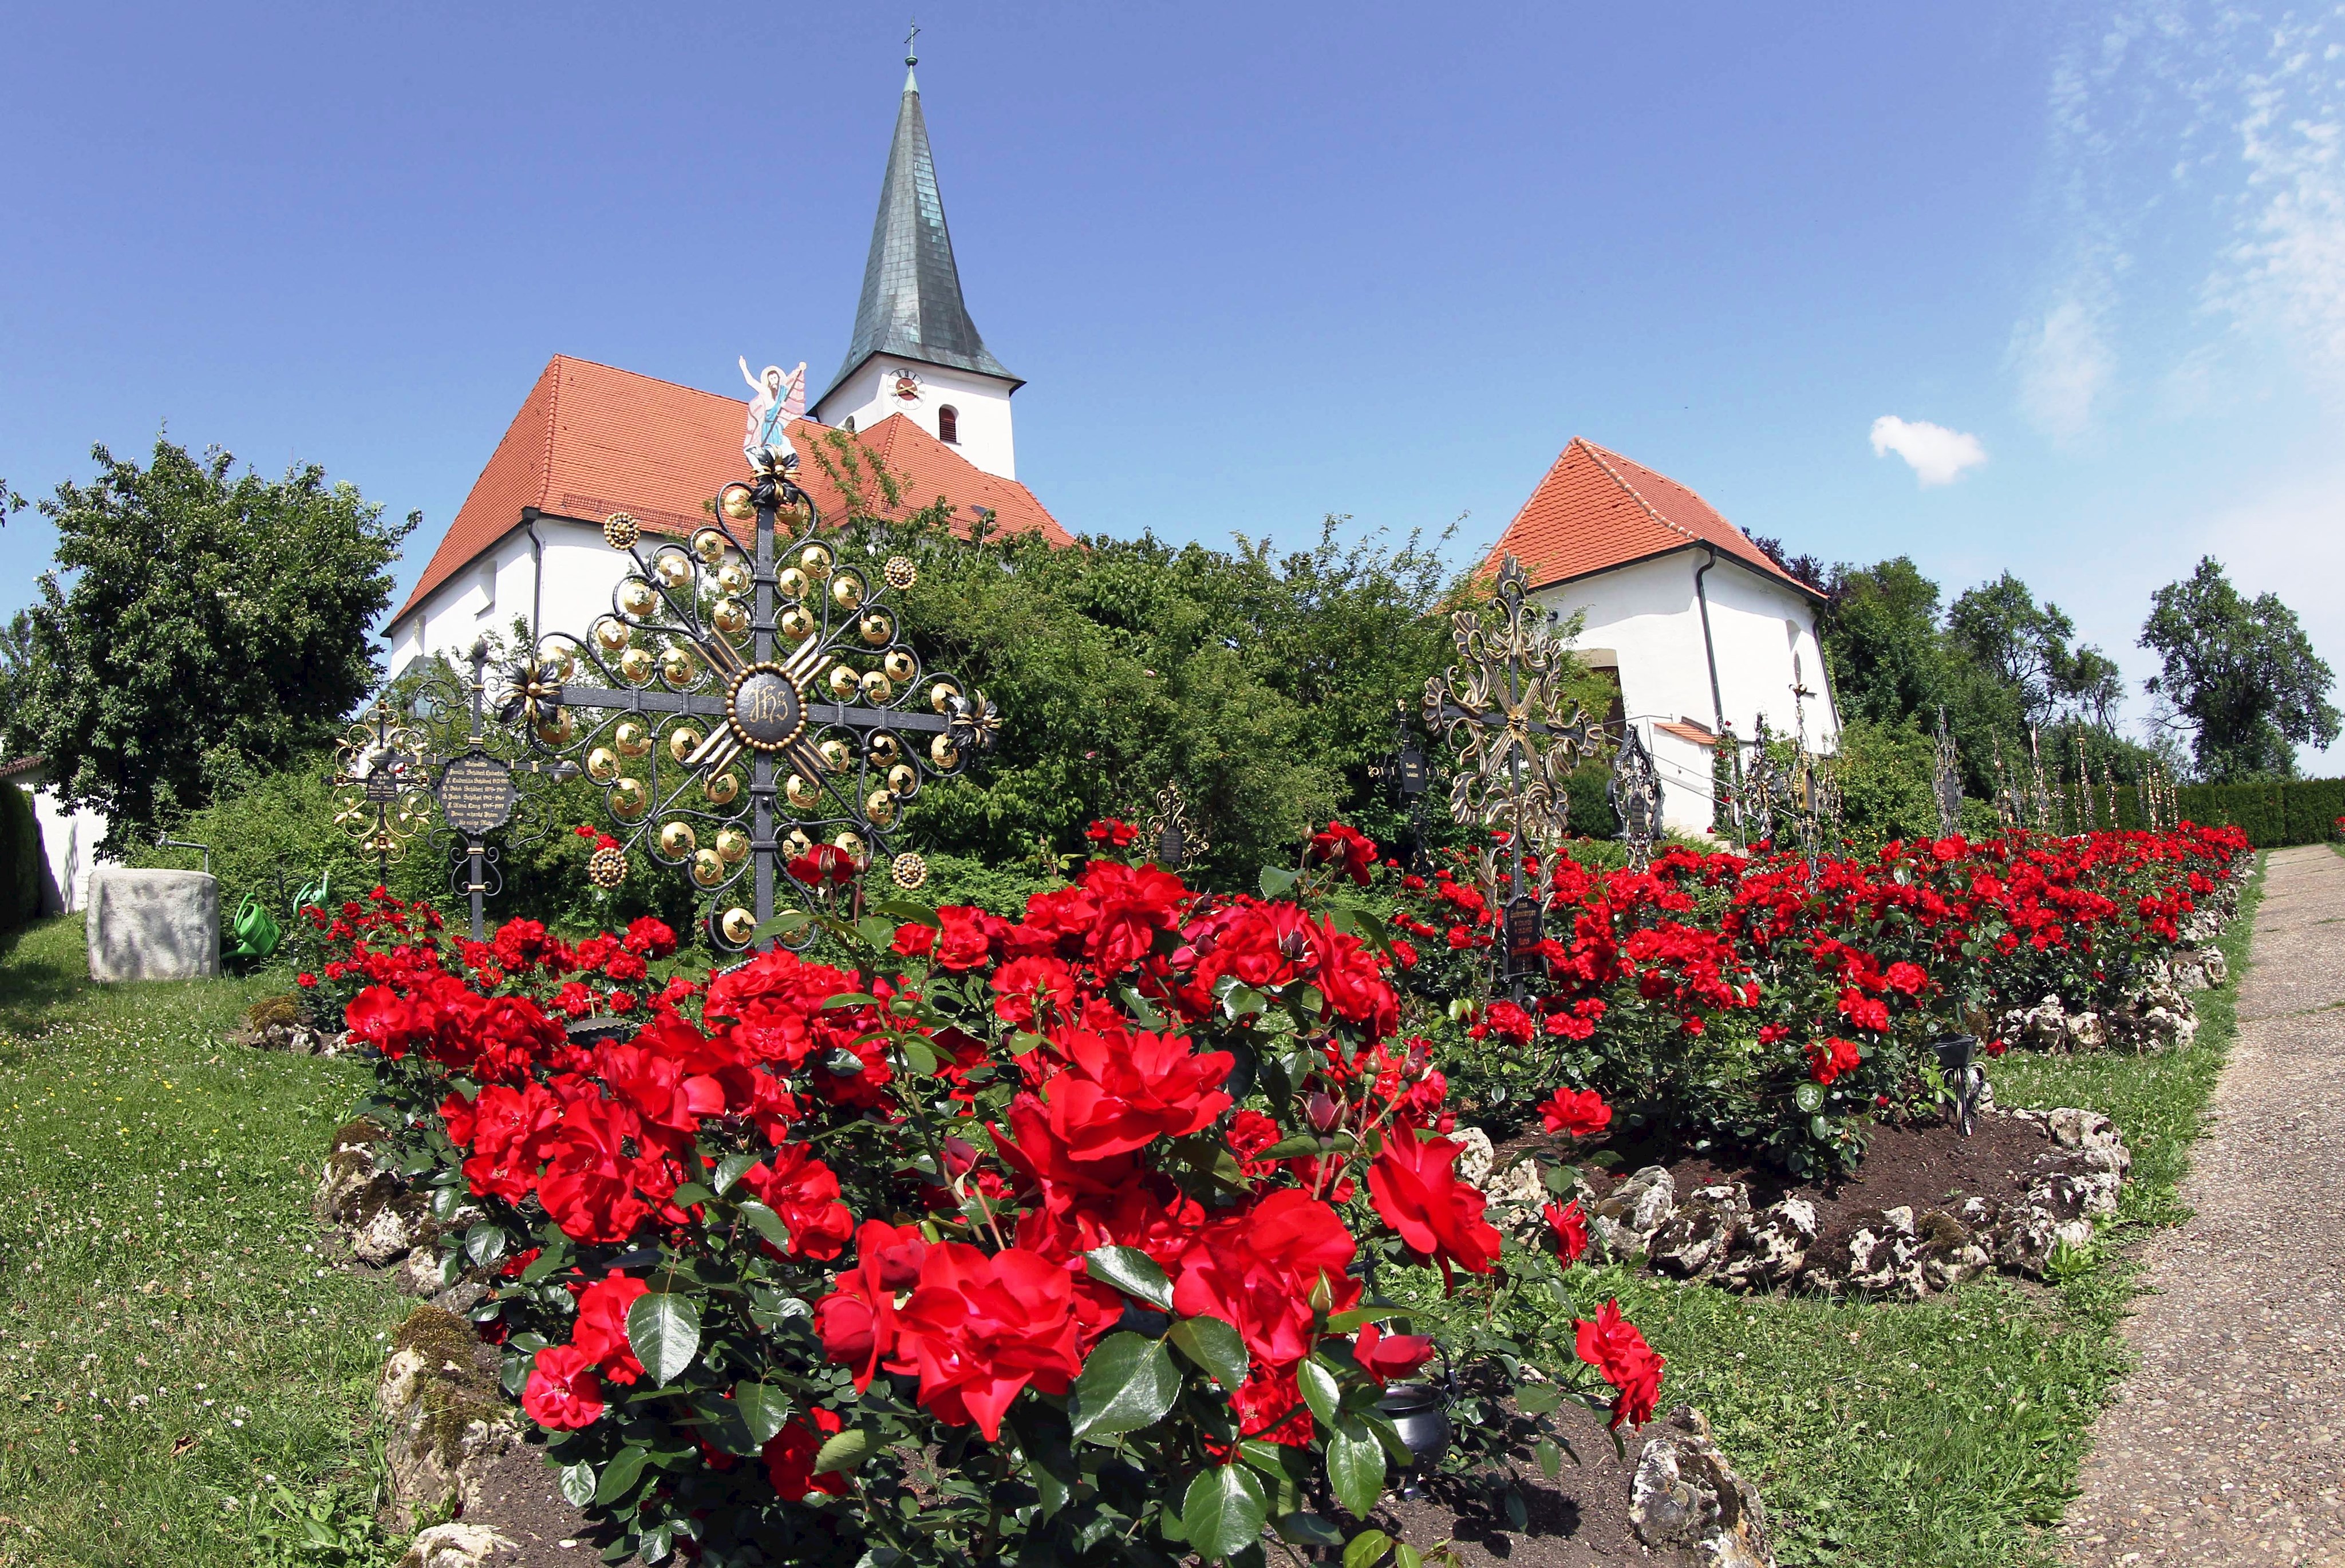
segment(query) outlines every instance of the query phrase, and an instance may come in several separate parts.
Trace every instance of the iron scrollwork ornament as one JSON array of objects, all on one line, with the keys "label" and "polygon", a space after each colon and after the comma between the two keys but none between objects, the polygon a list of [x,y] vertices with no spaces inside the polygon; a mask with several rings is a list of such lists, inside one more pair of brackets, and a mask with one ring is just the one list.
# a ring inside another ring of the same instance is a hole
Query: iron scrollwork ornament
[{"label": "iron scrollwork ornament", "polygon": [[842,559],[797,480],[797,454],[768,447],[754,458],[754,481],[726,486],[713,521],[686,540],[648,540],[624,512],[606,521],[605,539],[632,562],[613,593],[613,610],[582,637],[549,635],[509,673],[502,710],[527,724],[538,746],[576,760],[604,794],[621,847],[599,852],[589,875],[606,887],[623,878],[631,851],[683,871],[696,891],[713,946],[736,952],[761,939],[782,896],[806,906],[841,900],[871,865],[886,865],[898,887],[925,881],[925,863],[893,844],[905,811],[929,779],[964,772],[994,747],[1000,716],[982,693],[924,667],[886,596],[916,582],[916,563],[902,555],[864,565]]},{"label": "iron scrollwork ornament", "polygon": [[1456,755],[1449,804],[1455,822],[1507,833],[1508,870],[1502,872],[1491,849],[1478,851],[1478,871],[1487,894],[1503,911],[1502,974],[1511,980],[1538,973],[1547,869],[1568,826],[1565,776],[1605,744],[1603,731],[1575,706],[1567,720],[1562,709],[1567,655],[1548,634],[1538,606],[1528,602],[1528,577],[1515,557],[1508,555],[1486,610],[1453,613],[1453,637],[1461,661],[1426,682],[1421,711],[1427,730],[1443,736]]},{"label": "iron scrollwork ornament", "polygon": [[1661,832],[1662,801],[1661,784],[1654,761],[1634,725],[1628,725],[1616,755],[1608,792],[1629,856],[1629,868],[1641,872],[1650,866],[1653,845]]},{"label": "iron scrollwork ornament", "polygon": [[1152,805],[1139,825],[1141,837],[1154,863],[1162,869],[1177,872],[1204,854],[1211,846],[1206,834],[1190,821],[1188,803],[1176,780],[1168,784],[1156,795]]},{"label": "iron scrollwork ornament", "polygon": [[353,839],[360,852],[376,857],[379,876],[386,875],[389,864],[402,857],[408,843],[430,824],[433,809],[423,735],[386,697],[379,699],[364,718],[351,726],[337,747],[337,767],[329,781],[335,793],[335,824]]},{"label": "iron scrollwork ornament", "polygon": [[1954,836],[1961,827],[1962,794],[1957,754],[1954,740],[1946,727],[1944,710],[1938,709],[1934,752],[1933,793],[1936,806],[1940,838]]},{"label": "iron scrollwork ornament", "polygon": [[[438,817],[432,835],[449,865],[452,894],[469,904],[472,939],[484,939],[484,902],[503,891],[502,859],[505,851],[544,840],[553,829],[553,802],[548,790],[521,791],[515,781],[516,774],[562,778],[576,776],[574,764],[516,757],[518,745],[511,732],[489,723],[485,710],[490,648],[484,637],[471,650],[469,678],[445,667],[421,683],[411,696],[419,723],[433,743],[427,759]],[[505,833],[518,815],[524,823],[519,833]]]}]

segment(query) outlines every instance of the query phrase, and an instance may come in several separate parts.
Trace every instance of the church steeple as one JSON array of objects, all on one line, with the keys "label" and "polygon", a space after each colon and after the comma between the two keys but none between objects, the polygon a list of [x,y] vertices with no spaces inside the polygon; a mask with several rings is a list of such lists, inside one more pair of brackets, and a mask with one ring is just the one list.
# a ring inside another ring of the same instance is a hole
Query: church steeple
[{"label": "church steeple", "polygon": [[826,403],[869,359],[883,355],[999,379],[1015,386],[1021,383],[988,351],[966,309],[934,167],[914,68],[918,56],[907,54],[907,74],[877,215],[851,342],[840,369],[817,405]]}]

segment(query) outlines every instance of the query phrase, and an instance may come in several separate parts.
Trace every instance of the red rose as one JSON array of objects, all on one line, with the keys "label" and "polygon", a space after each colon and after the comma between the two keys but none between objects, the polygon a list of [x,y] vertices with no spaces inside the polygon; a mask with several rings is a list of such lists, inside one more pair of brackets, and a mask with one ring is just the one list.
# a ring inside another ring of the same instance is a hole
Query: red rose
[{"label": "red rose", "polygon": [[[1002,1019],[1021,1029],[1033,1030],[1046,1027],[1053,1019],[1066,1019],[1073,1017],[1077,988],[1073,974],[1062,961],[1043,955],[1017,957],[995,972],[990,984],[997,994],[994,1009]],[[1038,1025],[1036,1008],[1038,1001],[1047,1004],[1051,1017]]]},{"label": "red rose", "polygon": [[1362,1370],[1381,1387],[1393,1379],[1410,1377],[1423,1366],[1433,1353],[1433,1340],[1427,1336],[1386,1335],[1373,1322],[1361,1325],[1354,1345],[1354,1360]]},{"label": "red rose", "polygon": [[1205,1225],[1175,1259],[1173,1308],[1183,1317],[1214,1315],[1236,1327],[1256,1362],[1277,1368],[1290,1367],[1308,1354],[1312,1346],[1313,1294],[1324,1291],[1329,1312],[1346,1310],[1357,1300],[1363,1287],[1345,1271],[1355,1254],[1355,1240],[1333,1209],[1297,1188],[1277,1189],[1250,1208],[1233,1210]]},{"label": "red rose", "polygon": [[1588,1240],[1586,1219],[1576,1199],[1562,1205],[1549,1203],[1544,1206],[1542,1214],[1551,1229],[1558,1258],[1567,1266],[1575,1262],[1584,1253]]},{"label": "red rose", "polygon": [[1078,1292],[1069,1270],[1015,1246],[991,1256],[964,1243],[946,1242],[929,1248],[911,1295],[896,1312],[897,1355],[887,1363],[891,1371],[919,1375],[918,1401],[947,1424],[976,1424],[989,1442],[997,1441],[1007,1407],[1030,1383],[1045,1393],[1063,1394],[1080,1371],[1085,1317],[1103,1328],[1121,1310]]},{"label": "red rose", "polygon": [[313,974],[305,972],[297,975],[297,985],[304,988],[313,988],[319,984],[317,976]]},{"label": "red rose", "polygon": [[1377,855],[1376,845],[1365,835],[1338,821],[1330,821],[1326,829],[1313,835],[1309,848],[1309,857],[1313,863],[1329,865],[1361,886],[1367,885]]},{"label": "red rose", "polygon": [[1463,1150],[1460,1145],[1439,1136],[1421,1142],[1405,1127],[1391,1133],[1369,1171],[1369,1187],[1376,1209],[1410,1249],[1439,1263],[1447,1278],[1453,1261],[1474,1273],[1488,1273],[1501,1249],[1499,1233],[1482,1219],[1487,1201],[1479,1191],[1457,1179],[1452,1168]]},{"label": "red rose", "polygon": [[1097,1159],[1138,1149],[1159,1137],[1178,1138],[1208,1127],[1233,1102],[1223,1087],[1235,1061],[1228,1052],[1195,1053],[1185,1037],[1136,1031],[1121,1039],[1081,1029],[1061,1029],[1052,1038],[1069,1064],[1044,1085],[1051,1128],[1077,1159]]},{"label": "red rose", "polygon": [[1117,819],[1109,818],[1092,822],[1085,831],[1085,837],[1093,844],[1107,847],[1122,848],[1131,845],[1137,839],[1137,829],[1132,824]]},{"label": "red rose", "polygon": [[1624,1421],[1639,1426],[1651,1416],[1666,1361],[1652,1351],[1636,1326],[1621,1318],[1617,1300],[1607,1301],[1594,1322],[1575,1320],[1577,1354],[1594,1367],[1619,1392],[1609,1424],[1615,1429]]},{"label": "red rose", "polygon": [[841,1189],[834,1171],[800,1144],[786,1144],[777,1148],[767,1161],[754,1165],[739,1178],[739,1185],[775,1212],[790,1232],[787,1251],[790,1255],[823,1259],[838,1257],[854,1229],[853,1216],[839,1198]]},{"label": "red rose", "polygon": [[629,1386],[639,1380],[645,1371],[634,1354],[626,1331],[626,1312],[634,1300],[648,1291],[646,1282],[615,1271],[584,1289],[579,1295],[571,1343],[612,1382]]},{"label": "red rose", "polygon": [[802,1502],[811,1491],[843,1497],[851,1490],[847,1477],[834,1471],[817,1475],[812,1468],[824,1439],[842,1429],[842,1418],[828,1409],[815,1407],[807,1411],[807,1420],[794,1420],[785,1424],[761,1449],[768,1477],[777,1493],[787,1502]]},{"label": "red rose", "polygon": [[1559,1087],[1538,1108],[1544,1128],[1549,1132],[1562,1132],[1575,1138],[1592,1136],[1608,1127],[1613,1113],[1596,1090],[1577,1091]]},{"label": "red rose", "polygon": [[630,923],[622,944],[627,951],[644,958],[656,960],[672,955],[677,948],[677,939],[672,928],[655,917],[645,916]]},{"label": "red rose", "polygon": [[543,1427],[554,1430],[578,1430],[592,1425],[604,1411],[601,1383],[586,1356],[572,1345],[550,1345],[538,1351],[523,1395],[523,1411]]},{"label": "red rose", "polygon": [[898,1228],[877,1219],[866,1221],[856,1232],[857,1264],[835,1277],[833,1291],[816,1303],[815,1326],[829,1361],[853,1369],[858,1391],[867,1389],[881,1361],[895,1353],[897,1295],[916,1284],[929,1245],[916,1227]]}]

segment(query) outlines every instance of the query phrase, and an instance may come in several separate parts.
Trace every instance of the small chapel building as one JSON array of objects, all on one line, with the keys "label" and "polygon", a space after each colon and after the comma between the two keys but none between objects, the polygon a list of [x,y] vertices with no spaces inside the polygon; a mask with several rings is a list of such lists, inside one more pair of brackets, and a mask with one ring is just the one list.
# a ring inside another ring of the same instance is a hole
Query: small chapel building
[{"label": "small chapel building", "polygon": [[1529,593],[1555,623],[1583,617],[1570,645],[1580,660],[1618,688],[1609,721],[1635,725],[1649,748],[1662,783],[1664,822],[1671,828],[1700,835],[1717,821],[1712,771],[1722,743],[1748,747],[1762,715],[1773,737],[1789,737],[1798,726],[1813,754],[1836,750],[1839,726],[1814,625],[1822,596],[1793,577],[1690,488],[1581,438],[1572,439],[1508,527],[1484,565],[1493,576],[1512,555],[1527,573]]},{"label": "small chapel building", "polygon": [[[583,630],[606,612],[629,560],[605,544],[600,527],[610,512],[626,511],[649,532],[685,537],[707,522],[706,505],[726,483],[746,477],[742,400],[560,354],[547,363],[387,631],[393,676],[416,659],[441,654],[459,663],[483,633],[504,637],[517,614],[543,632]],[[848,435],[901,483],[896,505],[867,493],[862,501],[882,515],[908,515],[943,500],[959,527],[1042,535],[1058,544],[1073,539],[1016,475],[1010,398],[1022,383],[987,349],[964,302],[915,78],[909,60],[850,341],[842,365],[807,411],[786,428],[801,458],[800,481],[823,516],[840,517],[845,501],[812,456],[833,430]]]}]

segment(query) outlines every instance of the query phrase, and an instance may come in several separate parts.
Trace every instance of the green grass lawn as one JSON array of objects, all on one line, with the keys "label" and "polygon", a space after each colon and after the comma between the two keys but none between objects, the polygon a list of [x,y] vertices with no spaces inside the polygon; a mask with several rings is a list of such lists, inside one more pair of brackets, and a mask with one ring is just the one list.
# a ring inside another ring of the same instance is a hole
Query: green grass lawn
[{"label": "green grass lawn", "polygon": [[364,1441],[364,1413],[399,1299],[333,1265],[309,1206],[327,1140],[368,1078],[357,1065],[259,1052],[223,1042],[247,1004],[271,986],[238,980],[96,986],[88,982],[80,919],[36,926],[0,957],[0,1564],[371,1563],[395,1558],[371,1522],[381,1461]]}]

